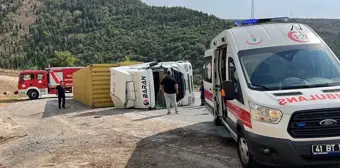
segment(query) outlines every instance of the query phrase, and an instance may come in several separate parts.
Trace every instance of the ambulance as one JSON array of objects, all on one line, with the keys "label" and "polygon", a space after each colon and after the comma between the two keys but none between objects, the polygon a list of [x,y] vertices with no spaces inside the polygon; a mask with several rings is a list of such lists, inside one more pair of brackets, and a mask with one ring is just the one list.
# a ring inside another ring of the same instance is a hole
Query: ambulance
[{"label": "ambulance", "polygon": [[223,126],[237,143],[238,155],[244,168],[258,167],[259,165],[293,167],[332,164],[340,164],[340,61],[318,34],[307,25],[288,22],[289,18],[281,18],[253,19],[235,22],[235,27],[222,32],[211,41],[210,48],[205,52],[204,61],[204,85],[205,107],[214,115],[214,125]]}]

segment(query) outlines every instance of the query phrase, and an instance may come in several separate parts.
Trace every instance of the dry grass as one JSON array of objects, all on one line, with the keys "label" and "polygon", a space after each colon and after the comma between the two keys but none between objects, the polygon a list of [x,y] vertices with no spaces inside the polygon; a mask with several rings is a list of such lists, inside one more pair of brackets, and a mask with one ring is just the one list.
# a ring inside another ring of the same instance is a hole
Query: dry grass
[{"label": "dry grass", "polygon": [[[0,70],[0,75],[6,75],[4,76],[0,76],[0,107],[3,107],[10,103],[16,102],[19,101],[26,99],[19,96],[13,94],[13,92],[17,90],[17,79],[18,79],[17,75],[14,75],[18,72],[17,71],[9,70]],[[11,92],[7,95],[4,95],[3,93],[6,92]],[[15,76],[17,77],[12,77]]]},{"label": "dry grass", "polygon": [[18,76],[20,71],[16,70],[10,70],[4,69],[0,69],[0,75],[8,76],[17,77]]},{"label": "dry grass", "polygon": [[0,94],[3,94],[5,92],[12,92],[17,90],[17,85],[18,77],[13,77],[9,76],[5,75],[7,76],[0,76]]}]

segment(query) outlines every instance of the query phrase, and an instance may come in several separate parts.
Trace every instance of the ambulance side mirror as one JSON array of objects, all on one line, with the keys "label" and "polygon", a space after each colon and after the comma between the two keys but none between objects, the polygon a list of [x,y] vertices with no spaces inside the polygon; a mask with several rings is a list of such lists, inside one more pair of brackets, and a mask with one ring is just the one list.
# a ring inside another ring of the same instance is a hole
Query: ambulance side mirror
[{"label": "ambulance side mirror", "polygon": [[234,91],[234,83],[231,81],[223,81],[222,83],[222,87],[224,91],[224,99],[227,100],[234,100],[236,97],[236,93]]}]

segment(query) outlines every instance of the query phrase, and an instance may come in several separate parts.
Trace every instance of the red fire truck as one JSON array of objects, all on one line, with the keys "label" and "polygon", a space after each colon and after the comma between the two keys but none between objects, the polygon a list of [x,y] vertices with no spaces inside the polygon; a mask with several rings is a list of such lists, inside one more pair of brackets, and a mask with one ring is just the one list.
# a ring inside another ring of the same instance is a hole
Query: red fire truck
[{"label": "red fire truck", "polygon": [[54,67],[52,68],[48,68],[44,70],[27,70],[20,72],[18,82],[18,89],[19,90],[14,93],[24,96],[28,96],[30,100],[37,99],[43,95],[52,94],[56,94],[57,92],[56,88],[60,83],[60,81],[64,81],[66,91],[70,93],[72,93],[73,87],[73,82],[72,77],[73,73],[80,69],[84,68],[82,67]]}]

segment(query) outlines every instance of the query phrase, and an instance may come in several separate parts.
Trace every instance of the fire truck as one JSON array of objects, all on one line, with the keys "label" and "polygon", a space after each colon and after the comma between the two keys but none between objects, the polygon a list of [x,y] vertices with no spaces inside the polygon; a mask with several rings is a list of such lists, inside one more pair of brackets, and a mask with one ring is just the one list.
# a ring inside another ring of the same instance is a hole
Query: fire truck
[{"label": "fire truck", "polygon": [[56,87],[60,84],[60,80],[64,82],[66,93],[72,93],[73,87],[73,73],[83,68],[84,67],[53,67],[51,68],[47,68],[44,70],[26,70],[19,73],[18,86],[18,90],[14,93],[23,96],[28,96],[32,100],[37,99],[44,95],[53,94],[57,93]]}]

